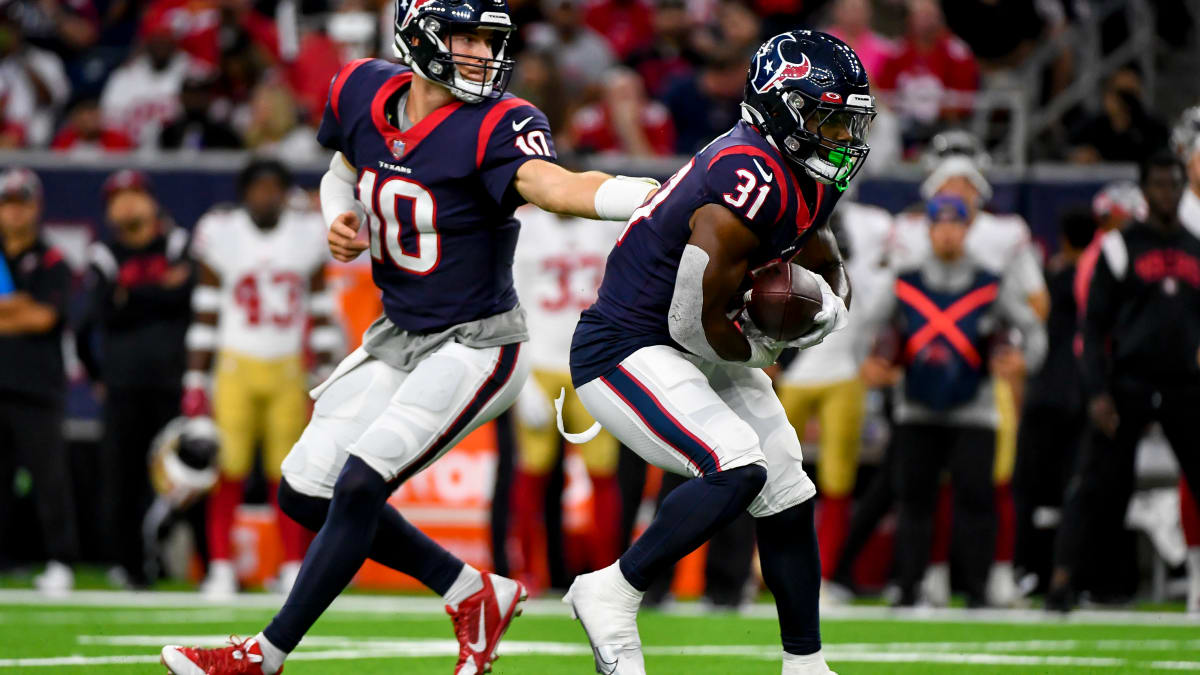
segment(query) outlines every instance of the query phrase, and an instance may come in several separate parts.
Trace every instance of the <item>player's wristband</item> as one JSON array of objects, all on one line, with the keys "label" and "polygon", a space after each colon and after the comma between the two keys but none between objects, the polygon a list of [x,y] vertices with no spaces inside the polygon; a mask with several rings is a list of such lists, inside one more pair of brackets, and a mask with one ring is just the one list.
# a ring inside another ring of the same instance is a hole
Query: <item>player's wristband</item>
[{"label": "player's wristband", "polygon": [[639,177],[617,176],[605,180],[597,189],[594,200],[595,210],[599,219],[623,221],[628,219],[632,214],[646,199],[650,192],[660,187],[659,182],[651,178]]}]

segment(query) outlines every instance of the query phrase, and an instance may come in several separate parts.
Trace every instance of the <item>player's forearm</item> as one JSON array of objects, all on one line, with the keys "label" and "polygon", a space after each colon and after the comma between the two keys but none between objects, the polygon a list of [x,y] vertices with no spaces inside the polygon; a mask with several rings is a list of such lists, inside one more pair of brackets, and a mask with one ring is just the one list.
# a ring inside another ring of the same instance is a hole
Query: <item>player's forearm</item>
[{"label": "player's forearm", "polygon": [[185,337],[185,343],[187,350],[187,372],[185,379],[190,380],[192,385],[200,385],[202,376],[206,377],[212,366],[217,340],[217,330],[220,302],[220,289],[211,283],[201,283],[192,291],[191,302],[193,318]]},{"label": "player's forearm", "polygon": [[10,335],[31,334],[42,334],[53,330],[58,322],[58,312],[53,307],[34,301],[26,296],[19,296],[6,312],[0,316],[0,334]]},{"label": "player's forearm", "polygon": [[852,292],[851,284],[843,262],[840,259],[826,264],[823,269],[815,270],[830,286],[833,291],[844,303],[848,310],[850,307]]},{"label": "player's forearm", "polygon": [[341,153],[335,153],[328,170],[322,178],[320,185],[320,198],[322,215],[327,228],[340,214],[350,211],[358,215],[360,222],[365,221],[365,212],[355,193],[357,173]]},{"label": "player's forearm", "polygon": [[311,329],[309,335],[309,348],[315,354],[316,360],[314,374],[320,377],[327,375],[338,354],[344,351],[345,347],[342,333],[333,320],[336,304],[332,292],[323,287],[314,290],[310,299],[310,311]]},{"label": "player's forearm", "polygon": [[[599,217],[596,208],[595,195],[600,186],[612,176],[598,171],[591,171],[579,173],[572,172],[547,162],[538,162],[545,165],[532,174],[532,180],[521,180],[521,170],[518,171],[517,190],[525,200],[547,211],[560,214],[594,219]],[[527,166],[536,162],[527,162]]]}]

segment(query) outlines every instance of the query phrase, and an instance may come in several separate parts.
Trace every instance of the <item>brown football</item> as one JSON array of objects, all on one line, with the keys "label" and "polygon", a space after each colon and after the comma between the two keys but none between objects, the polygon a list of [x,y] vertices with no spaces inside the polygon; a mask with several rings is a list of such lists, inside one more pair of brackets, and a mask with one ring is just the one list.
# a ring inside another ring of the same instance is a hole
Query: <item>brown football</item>
[{"label": "brown football", "polygon": [[821,289],[814,277],[800,266],[780,261],[763,267],[754,274],[753,289],[748,307],[749,316],[762,333],[771,338],[785,341],[797,338],[811,329],[813,318],[822,308]]}]

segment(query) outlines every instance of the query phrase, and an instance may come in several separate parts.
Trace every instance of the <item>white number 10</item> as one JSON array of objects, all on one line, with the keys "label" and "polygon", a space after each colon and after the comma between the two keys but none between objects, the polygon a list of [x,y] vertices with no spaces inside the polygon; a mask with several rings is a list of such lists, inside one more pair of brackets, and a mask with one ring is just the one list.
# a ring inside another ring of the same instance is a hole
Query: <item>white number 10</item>
[{"label": "white number 10", "polygon": [[[377,176],[375,170],[365,169],[358,184],[360,201],[366,206],[369,216],[370,249],[373,260],[382,263],[388,257],[398,267],[414,274],[423,275],[432,272],[440,262],[440,239],[436,226],[436,200],[429,190],[417,182],[398,176],[391,176],[379,183],[377,192]],[[416,233],[416,251],[410,253],[404,249],[400,234],[406,222],[410,223]],[[402,199],[410,203],[411,217],[402,218],[400,204]]]}]

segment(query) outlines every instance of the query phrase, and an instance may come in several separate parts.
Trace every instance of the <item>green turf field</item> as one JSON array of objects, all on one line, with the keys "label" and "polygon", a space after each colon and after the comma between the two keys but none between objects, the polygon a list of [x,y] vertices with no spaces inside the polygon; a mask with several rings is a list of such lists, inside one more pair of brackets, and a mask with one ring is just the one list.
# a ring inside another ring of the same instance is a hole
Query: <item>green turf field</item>
[{"label": "green turf field", "polygon": [[[1080,612],[1067,621],[1032,611],[969,613],[964,610],[929,610],[899,614],[878,606],[832,609],[822,620],[826,654],[838,673],[1110,673],[1200,671],[1200,620],[1190,620],[1180,612]],[[278,597],[251,593],[228,605],[208,604],[188,592],[137,594],[89,591],[51,602],[30,591],[0,589],[0,673],[163,673],[156,659],[159,646],[173,642],[220,644],[229,633],[252,635],[272,616]],[[456,649],[448,620],[433,597],[350,595],[335,604],[288,662],[286,673],[451,674]],[[745,615],[706,614],[697,606],[684,604],[669,613],[645,612],[640,621],[648,671],[653,674],[700,674],[779,673],[774,608],[756,604]],[[502,674],[592,673],[591,658],[583,633],[558,601],[532,600],[506,637],[494,672]]]}]

